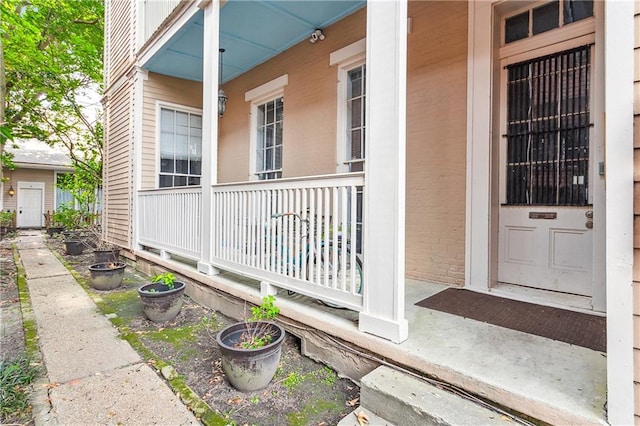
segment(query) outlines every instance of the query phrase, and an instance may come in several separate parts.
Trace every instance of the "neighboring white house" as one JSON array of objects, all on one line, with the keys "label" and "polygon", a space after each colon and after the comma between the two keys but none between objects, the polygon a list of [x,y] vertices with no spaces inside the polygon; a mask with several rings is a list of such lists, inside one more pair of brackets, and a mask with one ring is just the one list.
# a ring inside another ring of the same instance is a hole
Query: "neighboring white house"
[{"label": "neighboring white house", "polygon": [[[639,216],[640,146],[634,114],[640,114],[640,1],[255,1],[227,0],[132,2],[106,0],[104,220],[109,240],[123,246],[135,260],[177,270],[196,282],[190,289],[193,298],[214,294],[255,302],[260,294],[281,288],[348,309],[352,316],[283,299],[283,314],[311,329],[319,329],[342,341],[428,376],[436,376],[466,390],[549,423],[629,424],[640,419],[640,400],[635,379],[640,377],[640,306],[638,288],[640,243],[633,215]],[[545,363],[558,362],[541,341],[504,338],[504,347],[482,347],[484,332],[463,339],[460,317],[438,320],[411,306],[438,286],[449,286],[607,317],[607,354],[591,351],[565,357],[561,368],[571,377],[553,376]],[[326,278],[306,256],[333,256],[325,247],[350,246],[332,258],[353,265],[362,260],[363,292],[349,273]],[[221,270],[255,279],[261,286],[217,275]],[[433,336],[434,330],[449,334],[441,341]],[[213,299],[216,309],[225,309],[220,299]]]},{"label": "neighboring white house", "polygon": [[13,155],[13,161],[16,167],[14,170],[3,169],[4,182],[0,183],[2,189],[0,199],[0,206],[2,210],[15,210],[17,214],[17,227],[23,228],[44,227],[44,214],[48,211],[53,211],[64,203],[74,203],[71,194],[57,187],[56,183],[60,175],[73,172],[72,162],[69,156],[59,149],[53,148],[43,142],[35,140],[19,140],[14,144],[7,144],[4,149]]}]

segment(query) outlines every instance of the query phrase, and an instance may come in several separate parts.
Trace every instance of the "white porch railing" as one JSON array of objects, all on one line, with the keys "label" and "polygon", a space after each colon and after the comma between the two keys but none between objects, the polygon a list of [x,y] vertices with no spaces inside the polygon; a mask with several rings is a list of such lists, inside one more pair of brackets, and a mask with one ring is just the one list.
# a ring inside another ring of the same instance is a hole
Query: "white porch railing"
[{"label": "white porch railing", "polygon": [[195,260],[200,260],[201,244],[201,214],[202,193],[200,187],[188,188],[184,187],[170,189],[138,191],[138,244],[186,257]]},{"label": "white porch railing", "polygon": [[362,237],[358,224],[362,221],[360,200],[364,183],[364,174],[358,173],[295,179],[285,179],[247,183],[215,185],[212,189],[212,217],[211,264],[222,269],[233,271],[290,290],[358,311],[362,310],[362,271],[359,257],[356,253],[356,242]]},{"label": "white porch railing", "polygon": [[171,14],[176,7],[180,4],[181,0],[145,0],[143,3],[144,9],[144,41],[145,43],[160,26],[165,19]]}]

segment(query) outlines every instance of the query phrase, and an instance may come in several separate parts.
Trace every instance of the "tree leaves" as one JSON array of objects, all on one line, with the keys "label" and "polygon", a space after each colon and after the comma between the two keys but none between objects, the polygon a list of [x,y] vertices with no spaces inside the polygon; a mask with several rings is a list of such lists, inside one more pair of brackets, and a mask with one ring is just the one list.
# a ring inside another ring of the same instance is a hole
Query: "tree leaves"
[{"label": "tree leaves", "polygon": [[[6,85],[3,138],[7,132],[17,139],[35,138],[53,145],[63,146],[69,154],[76,169],[82,171],[87,185],[96,187],[100,185],[102,173],[102,145],[101,107],[96,100],[102,91],[103,73],[103,27],[104,5],[102,0],[36,0],[29,2],[22,0],[1,0],[0,5],[0,35],[2,39],[3,59],[2,65],[6,80]],[[94,93],[94,105],[89,107],[90,93]]]}]

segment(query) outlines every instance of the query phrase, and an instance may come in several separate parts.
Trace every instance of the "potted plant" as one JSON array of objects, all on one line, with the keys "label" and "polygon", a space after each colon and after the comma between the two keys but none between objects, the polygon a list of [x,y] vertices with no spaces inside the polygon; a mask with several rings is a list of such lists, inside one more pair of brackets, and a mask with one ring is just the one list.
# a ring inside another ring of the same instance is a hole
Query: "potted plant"
[{"label": "potted plant", "polygon": [[107,242],[103,240],[100,226],[96,224],[87,229],[85,241],[85,245],[93,249],[95,263],[118,262],[120,250],[120,248],[113,244]]},{"label": "potted plant", "polygon": [[182,295],[186,287],[185,282],[175,281],[175,276],[171,273],[167,272],[153,277],[151,283],[142,286],[138,290],[142,303],[145,316],[150,320],[154,322],[161,322],[170,321],[174,319],[180,311],[182,304]]},{"label": "potted plant", "polygon": [[103,262],[94,264],[89,266],[92,287],[98,290],[111,290],[120,286],[124,277],[124,271],[127,265],[123,262],[113,262]]},{"label": "potted plant", "polygon": [[14,212],[8,211],[0,211],[0,241],[8,233],[13,229],[14,225]]},{"label": "potted plant", "polygon": [[218,332],[216,339],[222,353],[222,367],[229,382],[237,389],[244,392],[258,390],[267,386],[275,374],[281,355],[281,348],[285,335],[284,328],[273,322],[279,313],[279,309],[274,304],[275,299],[272,295],[263,298],[260,306],[251,308],[252,314],[248,320],[230,325]]}]

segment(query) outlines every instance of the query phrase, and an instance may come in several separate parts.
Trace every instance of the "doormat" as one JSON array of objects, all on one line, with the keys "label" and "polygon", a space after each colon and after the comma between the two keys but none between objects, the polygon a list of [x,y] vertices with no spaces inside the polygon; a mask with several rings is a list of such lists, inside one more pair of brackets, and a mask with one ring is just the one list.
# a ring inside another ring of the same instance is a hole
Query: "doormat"
[{"label": "doormat", "polygon": [[485,294],[462,289],[449,288],[417,303],[418,306],[443,312],[547,338],[599,351],[606,352],[606,318],[557,308],[544,306]]}]

